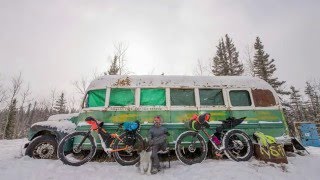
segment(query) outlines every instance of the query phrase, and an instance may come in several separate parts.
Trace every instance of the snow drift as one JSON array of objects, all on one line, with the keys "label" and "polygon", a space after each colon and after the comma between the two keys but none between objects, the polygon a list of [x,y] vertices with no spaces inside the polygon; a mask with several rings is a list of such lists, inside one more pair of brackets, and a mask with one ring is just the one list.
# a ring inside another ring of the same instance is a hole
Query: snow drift
[{"label": "snow drift", "polygon": [[182,179],[186,180],[193,179],[197,180],[202,179],[220,179],[255,180],[259,179],[264,180],[299,180],[303,179],[312,180],[318,180],[320,176],[320,148],[308,148],[311,154],[306,156],[302,156],[288,157],[289,164],[280,165],[271,163],[266,163],[252,159],[247,162],[235,162],[228,160],[217,160],[207,159],[202,163],[189,166],[185,165],[178,161],[172,162],[171,167],[162,171],[155,175],[140,175],[135,166],[121,166],[114,162],[91,162],[79,167],[75,167],[64,165],[60,160],[42,160],[32,159],[21,154],[21,146],[28,140],[24,139],[16,140],[0,140],[0,176],[2,180],[12,180],[29,179],[33,180],[54,179],[78,180],[93,179],[97,180],[116,179],[160,179]]}]

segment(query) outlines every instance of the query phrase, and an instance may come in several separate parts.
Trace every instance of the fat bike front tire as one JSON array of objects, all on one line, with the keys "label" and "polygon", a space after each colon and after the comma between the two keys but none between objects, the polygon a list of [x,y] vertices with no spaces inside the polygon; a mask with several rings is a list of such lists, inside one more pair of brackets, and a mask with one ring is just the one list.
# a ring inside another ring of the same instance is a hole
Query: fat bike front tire
[{"label": "fat bike front tire", "polygon": [[[74,132],[64,137],[59,144],[58,149],[58,158],[65,164],[73,166],[80,166],[91,160],[94,156],[97,148],[94,137],[91,134],[87,135],[87,132]],[[76,142],[80,142],[84,139],[84,143],[79,148],[79,146]]]},{"label": "fat bike front tire", "polygon": [[245,132],[238,129],[232,129],[227,132],[223,138],[222,142],[225,147],[224,154],[230,159],[236,161],[248,161],[253,155],[254,150],[253,149],[253,144],[251,139],[250,138]]},{"label": "fat bike front tire", "polygon": [[186,131],[179,135],[179,136],[176,141],[175,146],[175,150],[177,158],[183,163],[187,165],[191,165],[196,163],[200,163],[204,161],[207,155],[208,149],[207,144],[205,140],[198,132],[192,131]]}]

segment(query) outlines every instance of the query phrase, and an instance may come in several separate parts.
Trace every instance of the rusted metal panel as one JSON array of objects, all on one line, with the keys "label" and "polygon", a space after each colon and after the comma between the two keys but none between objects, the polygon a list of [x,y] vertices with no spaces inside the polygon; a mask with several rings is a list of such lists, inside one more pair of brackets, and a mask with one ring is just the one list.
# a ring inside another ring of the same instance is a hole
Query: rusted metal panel
[{"label": "rusted metal panel", "polygon": [[269,90],[265,89],[252,89],[252,93],[254,101],[256,107],[265,107],[274,106],[276,105],[276,101],[274,95],[273,97],[273,93]]}]

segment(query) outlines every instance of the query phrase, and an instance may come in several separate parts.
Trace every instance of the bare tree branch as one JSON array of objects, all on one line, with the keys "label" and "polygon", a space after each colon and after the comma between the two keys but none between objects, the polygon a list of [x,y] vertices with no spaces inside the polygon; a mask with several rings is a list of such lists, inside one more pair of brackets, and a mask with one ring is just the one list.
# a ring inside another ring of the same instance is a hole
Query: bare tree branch
[{"label": "bare tree branch", "polygon": [[197,61],[197,64],[194,69],[194,75],[202,76],[207,75],[209,75],[211,71],[210,69],[211,65],[209,64],[210,65],[205,65],[199,58]]},{"label": "bare tree branch", "polygon": [[250,47],[248,44],[245,48],[244,53],[244,58],[246,63],[245,64],[246,68],[245,68],[247,72],[245,73],[252,76],[255,76],[254,71],[253,56],[253,47]]},{"label": "bare tree branch", "polygon": [[123,42],[117,42],[119,43],[114,43],[115,53],[115,55],[118,59],[119,74],[121,75],[123,74],[127,74],[128,72],[125,67],[126,55],[127,50],[129,46],[127,46],[129,45]]},{"label": "bare tree branch", "polygon": [[15,99],[20,90],[22,86],[23,80],[22,81],[22,76],[21,71],[18,76],[12,78],[11,82],[12,86],[10,90],[11,95],[10,102],[11,104],[14,98]]},{"label": "bare tree branch", "polygon": [[20,90],[23,82],[21,71],[18,76],[16,76],[11,79],[11,83],[12,87],[10,89],[10,101],[8,105],[8,111],[5,123],[3,137],[4,138],[10,139],[15,137],[16,125],[16,119],[17,111],[16,109],[17,99],[16,97]]},{"label": "bare tree branch", "polygon": [[153,75],[155,70],[155,67],[151,68],[153,69],[147,74],[149,75]]},{"label": "bare tree branch", "polygon": [[200,76],[204,74],[204,67],[199,58],[197,61],[197,65],[195,66],[194,73],[196,75],[200,75]]},{"label": "bare tree branch", "polygon": [[82,95],[85,95],[85,93],[89,83],[88,84],[88,80],[83,77],[82,77],[80,81],[78,80],[77,80],[72,83],[78,93]]},{"label": "bare tree branch", "polygon": [[1,85],[1,78],[0,80],[0,106],[1,104],[1,103],[6,101],[8,97],[7,96],[7,92],[4,87],[2,83]]},{"label": "bare tree branch", "polygon": [[52,112],[55,104],[56,98],[56,89],[52,89],[50,93],[50,107],[49,111]]},{"label": "bare tree branch", "polygon": [[79,106],[77,104],[76,100],[74,96],[72,96],[72,97],[68,99],[68,104],[67,102],[68,108],[71,114],[72,113],[77,112],[79,110]]},{"label": "bare tree branch", "polygon": [[[89,81],[87,82],[89,82],[93,80],[94,79],[95,79],[103,75],[104,75],[104,73],[98,72],[97,69],[94,69],[93,71],[92,78],[88,78],[92,80]],[[88,83],[88,85],[89,85],[89,84]]]},{"label": "bare tree branch", "polygon": [[27,107],[23,104],[27,103],[28,105],[32,100],[33,99],[28,99],[28,97],[32,94],[30,90],[30,84],[28,84],[26,89],[22,92],[21,97],[21,107],[24,107],[22,108]]}]

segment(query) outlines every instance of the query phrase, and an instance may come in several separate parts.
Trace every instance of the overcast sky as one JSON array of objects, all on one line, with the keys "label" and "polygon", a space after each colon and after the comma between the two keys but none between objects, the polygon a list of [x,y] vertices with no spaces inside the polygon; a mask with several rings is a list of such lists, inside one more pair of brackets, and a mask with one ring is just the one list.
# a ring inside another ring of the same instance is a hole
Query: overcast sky
[{"label": "overcast sky", "polygon": [[253,45],[256,36],[260,36],[266,51],[274,59],[278,69],[276,73],[280,80],[287,80],[287,87],[294,85],[302,90],[306,80],[319,79],[320,75],[319,43],[320,39],[320,1],[286,1],[272,0],[264,1],[206,1],[202,0],[188,1],[147,1],[121,1],[93,0],[83,1],[15,0],[0,0],[0,78],[4,82],[21,71],[25,81],[30,83],[34,95],[45,96],[51,88],[63,90],[70,94],[73,92],[72,81],[81,79],[81,77],[92,77],[94,72],[100,73],[106,70],[110,63],[108,59],[114,52],[113,43],[124,42],[128,44],[127,59],[127,67],[134,74],[164,74],[193,75],[198,58],[205,64],[209,64],[209,60],[214,56],[219,39],[228,33],[235,43],[241,59],[244,63],[244,51],[247,45]]}]

